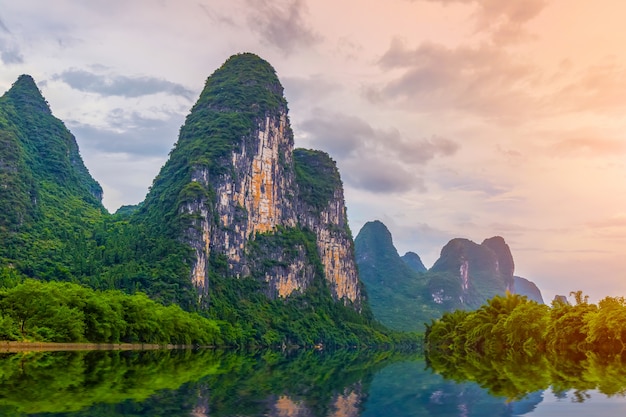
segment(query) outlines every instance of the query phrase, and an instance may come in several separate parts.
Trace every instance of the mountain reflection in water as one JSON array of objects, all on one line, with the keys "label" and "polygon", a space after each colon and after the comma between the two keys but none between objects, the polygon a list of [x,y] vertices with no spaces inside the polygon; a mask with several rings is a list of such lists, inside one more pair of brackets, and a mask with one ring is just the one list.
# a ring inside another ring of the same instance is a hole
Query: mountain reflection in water
[{"label": "mountain reflection in water", "polygon": [[225,416],[322,417],[427,416],[439,417],[504,416],[586,415],[607,416],[625,409],[626,368],[621,357],[523,358],[484,361],[470,355],[464,358],[430,356],[428,362],[416,355],[386,352],[356,351],[321,352],[316,351],[239,353],[209,350],[194,351],[72,352],[43,352],[0,355],[0,415],[9,417],[38,416],[54,417],[155,416],[216,417]]}]

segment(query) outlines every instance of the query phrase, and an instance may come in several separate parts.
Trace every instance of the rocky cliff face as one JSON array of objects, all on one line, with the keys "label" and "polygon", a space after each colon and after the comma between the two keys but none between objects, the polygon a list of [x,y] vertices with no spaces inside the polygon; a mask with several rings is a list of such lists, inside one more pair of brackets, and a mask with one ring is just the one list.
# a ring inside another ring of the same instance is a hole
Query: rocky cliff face
[{"label": "rocky cliff face", "polygon": [[339,174],[333,161],[323,152],[294,150],[293,139],[281,86],[272,67],[267,62],[249,53],[232,57],[208,79],[205,88],[182,128],[180,138],[162,171],[146,200],[145,212],[153,211],[164,203],[164,193],[174,193],[179,199],[170,199],[163,208],[165,212],[174,212],[183,225],[186,242],[193,250],[191,279],[202,296],[207,291],[212,258],[223,257],[227,264],[228,275],[235,279],[251,276],[266,283],[266,293],[271,297],[285,297],[306,291],[317,275],[323,275],[334,299],[360,307],[361,297]]},{"label": "rocky cliff face", "polygon": [[453,239],[442,249],[440,258],[436,261],[430,271],[441,275],[431,280],[431,288],[433,295],[433,299],[440,303],[455,303],[455,298],[460,303],[459,307],[477,307],[493,296],[508,292],[527,296],[531,299],[543,303],[540,291],[533,282],[514,276],[515,265],[509,246],[502,237],[496,236],[485,240],[479,245],[467,239]]},{"label": "rocky cliff face", "polygon": [[[356,384],[356,387],[345,388],[342,392],[335,394],[329,405],[328,417],[358,417],[361,413],[361,409],[364,397],[360,385]],[[282,395],[271,402],[267,414],[268,417],[312,417],[316,415],[315,410],[312,410],[310,405],[306,403],[303,399],[293,398],[286,395]]]},{"label": "rocky cliff face", "polygon": [[306,229],[310,230],[315,234],[316,244],[325,275],[333,296],[337,300],[347,300],[359,307],[361,300],[361,292],[354,252],[354,244],[348,224],[343,189],[338,170],[334,161],[325,152],[300,149],[295,149],[294,156],[296,178],[299,200],[297,214],[299,224]]},{"label": "rocky cliff face", "polygon": [[434,301],[441,303],[454,303],[458,302],[462,305],[479,305],[484,300],[497,293],[504,293],[506,289],[506,284],[500,271],[498,255],[487,245],[479,245],[467,239],[457,238],[452,240],[442,248],[440,257],[431,268],[431,272],[444,274],[448,276],[456,276],[456,285],[447,279],[431,280],[431,289]]},{"label": "rocky cliff face", "polygon": [[494,272],[499,273],[503,280],[507,291],[513,292],[514,282],[514,261],[509,246],[502,237],[498,236],[483,240],[482,245],[492,250],[496,256],[496,267]]}]

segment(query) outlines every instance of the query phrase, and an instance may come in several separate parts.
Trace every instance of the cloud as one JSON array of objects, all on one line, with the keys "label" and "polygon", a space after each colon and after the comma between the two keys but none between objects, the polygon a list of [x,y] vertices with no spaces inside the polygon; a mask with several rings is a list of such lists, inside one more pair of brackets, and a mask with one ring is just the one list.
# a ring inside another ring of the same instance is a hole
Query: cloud
[{"label": "cloud", "polygon": [[577,138],[565,139],[555,143],[549,147],[549,154],[556,157],[568,157],[575,156],[590,157],[599,157],[610,156],[626,152],[626,144],[621,140],[597,138],[586,138]]},{"label": "cloud", "polygon": [[203,13],[212,21],[216,23],[225,24],[229,26],[236,26],[235,21],[226,13],[222,12],[221,8],[213,8],[208,5],[202,4],[198,4]]},{"label": "cloud", "polygon": [[164,156],[168,154],[177,138],[179,129],[185,116],[173,113],[165,115],[165,119],[149,118],[135,112],[127,113],[120,109],[114,109],[107,116],[107,127],[95,126],[74,121],[69,121],[68,125],[70,129],[77,138],[81,147],[91,152],[113,153],[140,156]]},{"label": "cloud", "polygon": [[388,72],[398,70],[402,71],[401,75],[381,86],[365,88],[365,96],[372,102],[389,101],[405,107],[424,112],[447,111],[458,111],[471,113],[482,118],[510,123],[525,119],[537,107],[537,99],[531,93],[536,82],[536,68],[527,63],[517,62],[503,49],[489,44],[451,48],[436,43],[424,43],[413,49],[408,48],[401,40],[394,39],[386,53],[379,59],[379,67]]},{"label": "cloud", "polygon": [[16,64],[20,64],[24,62],[23,56],[19,47],[12,39],[12,34],[1,18],[0,21],[0,61],[6,65]]},{"label": "cloud", "polygon": [[281,80],[285,90],[285,97],[289,103],[302,102],[309,103],[314,102],[318,102],[324,98],[338,92],[342,87],[338,82],[329,81],[329,77],[322,75],[313,75],[308,77],[282,77]]},{"label": "cloud", "polygon": [[562,112],[580,111],[603,112],[608,110],[623,111],[626,106],[624,99],[626,92],[626,67],[615,62],[611,57],[603,61],[591,66],[575,75],[571,81],[555,92],[549,99],[550,105]]},{"label": "cloud", "polygon": [[9,34],[11,33],[7,26],[6,25],[0,17],[0,30],[4,32]]},{"label": "cloud", "polygon": [[406,139],[397,129],[376,129],[359,117],[337,113],[333,113],[317,110],[312,118],[305,121],[300,125],[301,129],[308,134],[311,143],[338,157],[344,157],[352,155],[365,155],[369,154],[386,155],[395,160],[400,160],[407,163],[423,164],[436,157],[453,155],[459,148],[457,143],[442,137],[434,136],[429,139]]},{"label": "cloud", "polygon": [[[523,24],[534,18],[541,13],[548,3],[546,0],[503,1],[499,0],[475,0],[471,3],[476,3],[478,7],[477,18],[477,24],[489,25],[503,18],[509,22],[515,24]],[[468,0],[461,0],[467,3]]]},{"label": "cloud", "polygon": [[336,113],[332,114],[318,111],[313,118],[304,121],[300,125],[301,130],[309,134],[309,138],[314,147],[318,147],[336,157],[345,157],[356,152],[360,148],[364,146],[367,141],[376,140],[377,136],[381,136],[381,132],[375,132],[370,125],[358,117]]},{"label": "cloud", "polygon": [[531,38],[524,28],[525,24],[540,14],[548,4],[548,0],[501,1],[503,0],[421,0],[433,3],[439,3],[443,5],[464,4],[476,7],[473,17],[475,21],[475,30],[477,33],[484,32],[490,32],[493,43],[502,44],[508,44]]},{"label": "cloud", "polygon": [[376,155],[371,156],[359,159],[351,159],[347,160],[342,163],[342,179],[348,184],[355,188],[375,193],[379,193],[386,194],[404,192],[415,190],[421,192],[426,192],[424,180],[402,165],[392,160],[386,159]]},{"label": "cloud", "polygon": [[249,4],[249,6],[254,12],[249,15],[249,26],[255,31],[259,33],[265,42],[277,48],[288,55],[298,48],[304,48],[309,47],[320,41],[320,36],[310,28],[305,20],[306,6],[304,0],[287,0],[281,1],[259,0],[246,0]]},{"label": "cloud", "polygon": [[444,5],[459,4],[465,4],[476,5],[477,9],[476,16],[479,20],[482,19],[491,22],[503,17],[512,22],[520,23],[524,23],[535,17],[546,7],[548,2],[544,0],[505,1],[497,0],[422,0],[434,3],[440,3]]},{"label": "cloud", "polygon": [[0,59],[3,63],[7,65],[16,64],[20,64],[24,62],[23,56],[18,46],[2,39],[0,39]]},{"label": "cloud", "polygon": [[613,216],[606,218],[601,219],[587,223],[588,227],[597,229],[614,228],[626,228],[626,213],[618,213]]},{"label": "cloud", "polygon": [[[487,177],[482,177],[478,175],[472,175],[465,172],[459,172],[449,169],[445,169],[439,171],[434,180],[439,184],[441,188],[449,192],[458,191],[466,193],[477,193],[487,198],[501,197],[505,194],[512,190],[512,187],[499,183]],[[517,201],[517,198],[509,198],[502,200],[506,202]]]},{"label": "cloud", "polygon": [[391,193],[411,190],[426,191],[424,181],[418,174],[418,167],[439,156],[450,156],[457,152],[459,145],[455,142],[446,138],[435,136],[428,138],[405,138],[397,129],[381,129],[375,128],[361,118],[340,113],[330,113],[319,109],[313,112],[313,116],[299,125],[300,130],[305,133],[309,143],[313,146],[328,152],[334,157],[339,159],[345,181],[356,188],[370,191]]},{"label": "cloud", "polygon": [[164,93],[185,98],[190,100],[194,97],[195,93],[181,85],[162,79],[144,76],[132,77],[120,75],[103,74],[77,69],[70,69],[58,74],[53,75],[51,79],[61,81],[73,88],[80,91],[94,93],[104,96],[120,96],[128,98],[138,97],[160,93]]}]

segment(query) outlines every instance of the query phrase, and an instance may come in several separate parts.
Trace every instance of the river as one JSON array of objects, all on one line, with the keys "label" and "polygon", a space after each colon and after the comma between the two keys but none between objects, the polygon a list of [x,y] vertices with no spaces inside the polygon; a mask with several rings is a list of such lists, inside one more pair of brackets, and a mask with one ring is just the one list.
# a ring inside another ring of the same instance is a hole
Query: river
[{"label": "river", "polygon": [[626,366],[621,358],[594,362],[586,358],[554,368],[542,362],[543,368],[534,368],[524,364],[519,368],[496,364],[499,371],[490,373],[474,365],[472,370],[442,369],[418,355],[393,352],[356,351],[321,352],[313,351],[240,353],[214,350],[186,351],[101,351],[6,353],[0,355],[0,416],[92,417],[117,416],[185,417],[232,416],[321,417],[444,416],[448,417],[491,416],[594,416],[598,417],[621,415],[626,411]]}]

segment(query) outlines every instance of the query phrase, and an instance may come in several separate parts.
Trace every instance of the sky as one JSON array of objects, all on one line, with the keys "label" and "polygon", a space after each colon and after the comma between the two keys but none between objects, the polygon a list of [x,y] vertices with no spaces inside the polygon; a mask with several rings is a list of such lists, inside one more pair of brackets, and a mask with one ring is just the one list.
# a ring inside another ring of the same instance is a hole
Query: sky
[{"label": "sky", "polygon": [[548,302],[556,295],[581,290],[595,302],[605,296],[626,296],[626,32],[623,28],[626,4],[620,0],[286,0],[0,0],[0,93],[8,90],[20,74],[32,74],[53,112],[75,135],[86,165],[104,190],[104,205],[113,213],[120,205],[140,203],[172,148],[180,127],[209,75],[234,53],[254,52],[273,65],[285,89],[296,146],[325,150],[337,163],[343,179],[350,226],[355,236],[366,221],[381,220],[390,230],[400,254],[414,250],[430,268],[449,239],[462,236],[478,243],[489,237],[501,235],[511,247],[517,274],[536,282]]}]

